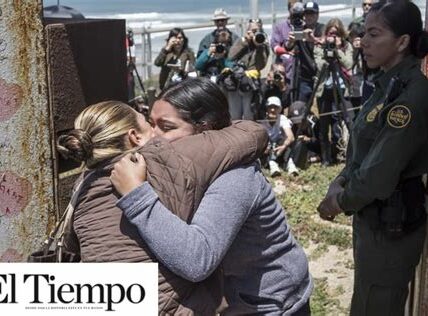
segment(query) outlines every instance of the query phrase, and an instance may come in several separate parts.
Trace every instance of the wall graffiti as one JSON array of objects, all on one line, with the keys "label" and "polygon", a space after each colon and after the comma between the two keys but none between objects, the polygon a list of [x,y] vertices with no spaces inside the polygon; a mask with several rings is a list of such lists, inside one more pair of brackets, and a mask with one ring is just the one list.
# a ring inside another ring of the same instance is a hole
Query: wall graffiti
[{"label": "wall graffiti", "polygon": [[0,78],[0,122],[10,119],[17,111],[22,105],[23,93],[21,88],[19,85],[11,83],[7,83],[4,79]]},{"label": "wall graffiti", "polygon": [[22,254],[21,254],[15,249],[8,248],[5,252],[0,255],[0,262],[21,262],[23,258]]},{"label": "wall graffiti", "polygon": [[0,172],[0,215],[7,216],[13,216],[19,214],[27,205],[30,199],[32,190],[31,183],[26,179],[19,177],[10,171]]}]

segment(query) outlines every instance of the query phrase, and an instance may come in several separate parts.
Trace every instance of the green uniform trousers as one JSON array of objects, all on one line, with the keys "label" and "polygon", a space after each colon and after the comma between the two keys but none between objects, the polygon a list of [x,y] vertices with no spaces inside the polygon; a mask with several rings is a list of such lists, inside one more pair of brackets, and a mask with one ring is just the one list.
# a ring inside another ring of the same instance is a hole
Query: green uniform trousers
[{"label": "green uniform trousers", "polygon": [[369,206],[353,217],[353,236],[355,271],[354,276],[354,290],[351,307],[351,316],[387,316],[403,315],[408,292],[408,284],[413,279],[416,267],[419,261],[425,239],[426,225],[422,224],[414,231],[401,238],[392,240],[386,237],[384,232],[376,225],[377,207]]}]

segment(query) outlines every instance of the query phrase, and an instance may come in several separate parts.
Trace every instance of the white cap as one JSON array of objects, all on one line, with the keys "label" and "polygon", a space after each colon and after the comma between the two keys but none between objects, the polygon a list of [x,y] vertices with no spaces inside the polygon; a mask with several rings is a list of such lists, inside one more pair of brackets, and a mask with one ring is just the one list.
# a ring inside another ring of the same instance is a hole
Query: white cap
[{"label": "white cap", "polygon": [[266,107],[271,106],[275,106],[281,108],[282,108],[281,101],[278,97],[274,96],[272,96],[268,98],[266,103]]},{"label": "white cap", "polygon": [[213,21],[217,20],[221,20],[228,19],[230,18],[227,13],[223,8],[217,8],[216,10],[215,8],[214,14],[212,19]]}]

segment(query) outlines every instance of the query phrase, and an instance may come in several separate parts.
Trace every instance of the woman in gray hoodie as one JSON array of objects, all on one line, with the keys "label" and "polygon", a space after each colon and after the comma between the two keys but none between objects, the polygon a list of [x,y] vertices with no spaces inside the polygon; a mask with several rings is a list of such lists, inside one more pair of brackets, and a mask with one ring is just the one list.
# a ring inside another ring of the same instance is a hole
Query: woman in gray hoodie
[{"label": "woman in gray hoodie", "polygon": [[[135,162],[126,155],[121,161],[115,164],[111,179],[118,192],[123,195],[117,204],[129,221],[136,226],[140,234],[156,257],[172,271],[183,278],[196,282],[206,279],[217,267],[221,266],[224,279],[225,297],[229,306],[223,315],[310,315],[309,299],[313,286],[309,273],[306,255],[292,235],[283,210],[271,187],[262,174],[258,164],[254,163],[239,166],[222,174],[208,187],[194,216],[189,224],[174,216],[162,203],[150,184],[145,179],[145,163],[142,158]],[[199,78],[186,80],[166,90],[154,104],[151,114],[151,123],[156,135],[170,139],[176,139],[213,128],[207,121],[213,110],[213,104],[223,104],[227,109],[227,100],[218,87],[207,79]],[[199,160],[199,165],[207,164],[208,160]]]}]

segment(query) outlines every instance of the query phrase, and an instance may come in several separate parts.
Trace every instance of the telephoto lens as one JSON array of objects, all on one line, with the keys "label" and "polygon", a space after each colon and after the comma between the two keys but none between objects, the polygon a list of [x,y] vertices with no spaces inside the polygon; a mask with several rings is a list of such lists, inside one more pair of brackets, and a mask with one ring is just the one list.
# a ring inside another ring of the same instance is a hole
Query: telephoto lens
[{"label": "telephoto lens", "polygon": [[281,81],[282,79],[281,73],[280,75],[278,72],[275,72],[273,76],[274,81]]},{"label": "telephoto lens", "polygon": [[262,32],[256,32],[255,35],[255,42],[259,44],[263,44],[266,40],[266,34]]},{"label": "telephoto lens", "polygon": [[224,53],[226,49],[224,44],[219,43],[221,44],[216,44],[215,48],[215,52],[219,54]]}]

